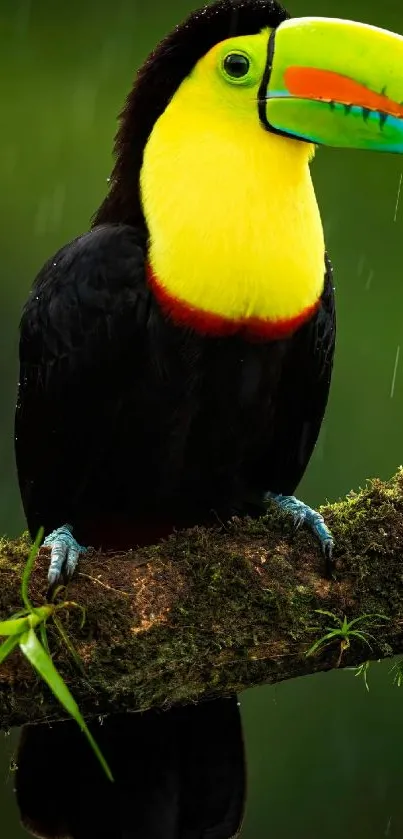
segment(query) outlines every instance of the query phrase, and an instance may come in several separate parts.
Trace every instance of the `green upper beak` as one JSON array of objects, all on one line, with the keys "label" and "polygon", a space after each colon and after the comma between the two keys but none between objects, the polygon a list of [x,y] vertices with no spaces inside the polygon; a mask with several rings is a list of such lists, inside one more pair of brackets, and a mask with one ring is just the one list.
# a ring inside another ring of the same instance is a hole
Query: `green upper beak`
[{"label": "green upper beak", "polygon": [[288,19],[272,32],[269,53],[269,83],[262,95],[265,100],[265,118],[270,129],[297,138],[324,145],[403,153],[403,37],[385,30],[356,22],[318,17]]}]

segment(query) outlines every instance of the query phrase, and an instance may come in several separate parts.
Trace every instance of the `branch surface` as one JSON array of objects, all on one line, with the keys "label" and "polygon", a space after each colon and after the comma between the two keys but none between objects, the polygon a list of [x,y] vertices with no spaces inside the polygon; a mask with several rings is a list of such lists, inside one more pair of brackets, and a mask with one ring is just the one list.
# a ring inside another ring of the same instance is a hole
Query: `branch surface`
[{"label": "branch surface", "polygon": [[[81,630],[79,610],[59,614],[85,666],[85,679],[79,672],[50,624],[47,630],[55,663],[68,684],[84,716],[129,710],[142,710],[222,696],[265,683],[271,683],[341,666],[358,665],[367,659],[379,659],[403,652],[403,468],[388,483],[375,479],[357,493],[351,493],[344,499],[321,509],[335,537],[336,581],[323,578],[324,564],[316,540],[302,529],[295,533],[288,517],[273,508],[260,520],[235,520],[221,529],[196,528],[176,534],[158,545],[121,554],[93,554],[80,560],[79,569],[63,597],[86,606],[87,618]],[[16,650],[0,667],[0,727],[66,718],[64,711]],[[25,535],[16,541],[0,540],[0,620],[21,609],[20,582],[30,543]],[[316,656],[305,656],[310,646],[325,633],[332,620],[314,612],[321,608],[351,619],[367,613],[380,613],[389,617],[373,626],[361,624],[371,632],[371,650],[357,638],[342,654],[337,640]],[[31,596],[36,606],[45,603],[49,550],[42,548],[32,576]]]}]

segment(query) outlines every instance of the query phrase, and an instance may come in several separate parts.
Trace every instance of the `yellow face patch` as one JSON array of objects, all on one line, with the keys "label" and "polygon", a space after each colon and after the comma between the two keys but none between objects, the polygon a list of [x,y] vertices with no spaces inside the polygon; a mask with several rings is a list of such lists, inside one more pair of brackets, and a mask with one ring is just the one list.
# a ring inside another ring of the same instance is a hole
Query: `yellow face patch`
[{"label": "yellow face patch", "polygon": [[145,148],[141,176],[141,196],[150,239],[149,258],[153,273],[167,295],[191,308],[238,322],[256,318],[272,322],[297,319],[316,304],[323,290],[324,274],[324,245],[322,227],[309,170],[309,161],[313,155],[313,145],[271,134],[259,122],[257,98],[266,65],[269,31],[257,35],[232,38],[217,45],[197,63],[193,71],[184,81],[155,125]]},{"label": "yellow face patch", "polygon": [[[226,111],[238,120],[252,122],[256,125],[258,119],[257,110],[257,100],[259,89],[265,70],[267,59],[269,30],[265,30],[262,34],[240,37],[235,37],[221,42],[211,49],[196,65],[193,71],[181,87],[189,86],[195,84],[203,86],[208,93],[209,107],[216,107],[219,113],[223,115]],[[246,70],[241,74],[237,72],[237,68]],[[242,69],[242,58],[245,64]]]}]

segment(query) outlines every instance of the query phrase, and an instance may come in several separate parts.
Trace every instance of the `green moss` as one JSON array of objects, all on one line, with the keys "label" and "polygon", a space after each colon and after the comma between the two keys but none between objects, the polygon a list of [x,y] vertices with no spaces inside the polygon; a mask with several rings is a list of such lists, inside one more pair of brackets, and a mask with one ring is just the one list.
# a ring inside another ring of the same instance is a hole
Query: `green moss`
[{"label": "green moss", "polygon": [[[87,681],[80,678],[61,649],[55,648],[55,661],[86,714],[163,706],[236,691],[254,684],[278,680],[335,666],[337,657],[331,650],[307,662],[305,655],[313,640],[312,627],[319,624],[313,610],[323,607],[342,617],[346,611],[351,619],[365,612],[382,612],[391,617],[388,626],[382,629],[372,652],[375,659],[403,649],[402,621],[403,475],[401,470],[390,482],[372,481],[365,488],[322,510],[336,540],[337,582],[324,580],[324,562],[315,540],[304,530],[295,533],[288,517],[271,504],[265,517],[255,520],[235,520],[221,529],[206,530],[201,527],[175,535],[165,542],[118,557],[94,554],[80,562],[80,572],[69,587],[68,597],[86,605],[88,620],[83,629],[79,628],[79,615],[69,614],[67,627],[86,665]],[[0,717],[6,723],[59,714],[44,688],[16,664],[6,674],[0,667]],[[4,617],[19,606],[20,578],[28,547],[27,535],[14,542],[0,541],[0,617]],[[43,603],[48,557],[44,555],[33,575],[33,602]],[[365,649],[346,652],[345,664],[356,664],[368,657]]]}]

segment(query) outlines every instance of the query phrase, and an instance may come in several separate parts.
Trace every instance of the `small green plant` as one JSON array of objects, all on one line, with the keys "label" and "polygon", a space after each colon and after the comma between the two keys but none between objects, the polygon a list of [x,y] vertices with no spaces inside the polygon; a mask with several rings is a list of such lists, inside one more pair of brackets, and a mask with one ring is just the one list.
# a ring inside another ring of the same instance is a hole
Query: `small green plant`
[{"label": "small green plant", "polygon": [[371,649],[372,649],[368,639],[376,640],[374,636],[361,626],[359,630],[357,627],[365,621],[371,621],[375,618],[388,619],[385,615],[375,613],[371,614],[365,614],[350,621],[348,621],[346,616],[342,619],[333,613],[325,610],[317,609],[315,612],[331,618],[336,626],[324,627],[328,632],[315,642],[306,653],[306,657],[311,656],[327,647],[335,642],[340,643],[340,654],[336,666],[339,667],[344,652],[350,647],[352,639],[358,639],[363,642]]},{"label": "small green plant", "polygon": [[[21,588],[21,593],[24,609],[14,614],[10,619],[0,622],[0,636],[9,636],[0,646],[0,665],[18,645],[31,665],[47,684],[63,707],[76,721],[87,738],[109,780],[114,780],[110,769],[82,716],[77,704],[64,681],[54,665],[49,650],[47,636],[46,623],[50,618],[77,665],[83,670],[82,664],[57,614],[64,609],[79,608],[82,613],[82,626],[85,619],[85,609],[73,601],[65,601],[57,604],[51,602],[39,607],[34,607],[29,598],[29,582],[33,567],[43,536],[43,529],[41,529],[30,551],[23,573]],[[53,600],[62,587],[61,585],[53,594]]]},{"label": "small green plant", "polygon": [[393,675],[393,682],[397,687],[401,687],[403,683],[403,659],[399,658],[392,667],[390,671]]},{"label": "small green plant", "polygon": [[360,665],[355,669],[355,677],[360,677],[363,679],[366,690],[369,692],[368,677],[368,672],[371,662],[367,660]]}]

